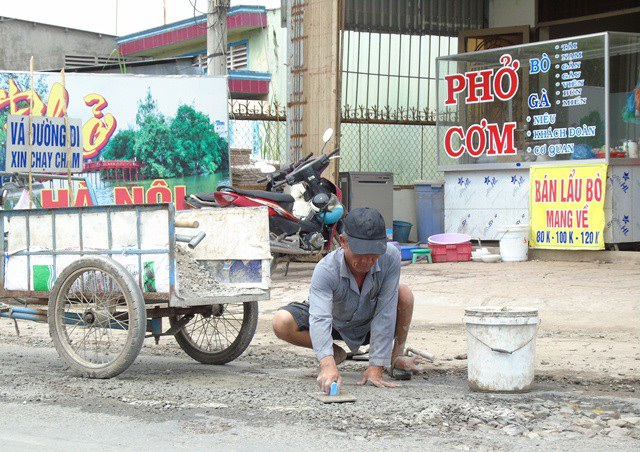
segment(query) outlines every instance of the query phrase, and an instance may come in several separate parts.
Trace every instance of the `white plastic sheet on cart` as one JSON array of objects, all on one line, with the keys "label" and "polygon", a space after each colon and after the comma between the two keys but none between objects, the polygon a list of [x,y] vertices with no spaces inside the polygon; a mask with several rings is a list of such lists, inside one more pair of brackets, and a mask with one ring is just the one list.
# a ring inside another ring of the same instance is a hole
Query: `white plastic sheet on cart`
[{"label": "white plastic sheet on cart", "polygon": [[[50,291],[56,279],[67,266],[84,255],[63,253],[91,251],[103,256],[108,256],[123,265],[142,286],[143,291],[169,293],[169,211],[164,209],[140,209],[140,233],[138,237],[138,222],[135,208],[127,210],[115,209],[109,212],[85,210],[77,213],[50,213],[25,216],[10,216],[6,224],[8,232],[7,251],[5,258],[5,290],[21,290]],[[137,250],[154,250],[167,252],[158,254],[144,253],[139,257],[126,251]],[[20,251],[51,253],[43,255],[14,255]],[[58,254],[54,257],[53,250]]]},{"label": "white plastic sheet on cart", "polygon": [[[4,229],[7,233],[7,251],[5,255],[5,290],[26,291],[50,291],[56,279],[69,264],[86,255],[64,253],[90,251],[96,254],[110,257],[124,266],[146,292],[168,293],[170,289],[169,272],[169,212],[167,208],[154,208],[141,207],[139,221],[134,205],[127,208],[119,206],[111,209],[78,209],[77,213],[52,212],[23,215],[7,215]],[[220,283],[240,288],[268,289],[270,285],[269,263],[271,259],[267,208],[254,208],[214,209],[192,210],[177,213],[176,217],[199,221],[198,229],[178,228],[175,233],[194,235],[201,231],[207,233],[205,238],[193,251],[180,244],[193,258],[204,264]],[[44,255],[15,255],[21,252],[39,252]],[[141,249],[140,256],[128,252]],[[144,253],[151,250],[160,251],[159,253]]]}]

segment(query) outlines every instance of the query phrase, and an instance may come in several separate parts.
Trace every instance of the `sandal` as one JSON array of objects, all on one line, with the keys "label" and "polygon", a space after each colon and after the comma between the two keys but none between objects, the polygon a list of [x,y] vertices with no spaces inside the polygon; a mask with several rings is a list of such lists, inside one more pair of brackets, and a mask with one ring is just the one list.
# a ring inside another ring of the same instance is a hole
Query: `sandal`
[{"label": "sandal", "polygon": [[348,352],[347,355],[347,360],[360,361],[368,361],[369,359],[368,349],[364,351],[360,351],[360,349],[357,349],[359,350],[354,353],[355,352]]}]

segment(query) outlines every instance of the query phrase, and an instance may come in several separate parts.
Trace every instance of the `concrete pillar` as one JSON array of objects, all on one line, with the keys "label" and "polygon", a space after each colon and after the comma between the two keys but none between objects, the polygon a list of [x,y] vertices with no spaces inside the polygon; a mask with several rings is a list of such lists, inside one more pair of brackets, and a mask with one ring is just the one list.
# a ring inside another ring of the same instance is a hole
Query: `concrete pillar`
[{"label": "concrete pillar", "polygon": [[[304,8],[304,37],[303,41],[304,67],[303,89],[304,99],[302,121],[302,140],[303,156],[312,151],[317,156],[322,147],[322,135],[327,128],[334,128],[335,135],[327,145],[327,152],[339,147],[340,139],[340,108],[341,104],[340,67],[340,34],[341,0],[306,0]],[[328,179],[337,182],[337,169],[336,160],[333,160],[331,165],[323,175]]]},{"label": "concrete pillar", "polygon": [[208,0],[207,25],[207,70],[209,75],[227,75],[226,57],[227,47],[227,10],[229,6],[229,0]]}]

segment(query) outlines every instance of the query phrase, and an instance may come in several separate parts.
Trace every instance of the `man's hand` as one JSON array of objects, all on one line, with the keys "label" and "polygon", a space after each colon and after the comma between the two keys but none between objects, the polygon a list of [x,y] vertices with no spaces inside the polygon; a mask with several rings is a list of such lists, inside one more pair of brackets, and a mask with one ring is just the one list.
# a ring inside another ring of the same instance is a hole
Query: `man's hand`
[{"label": "man's hand", "polygon": [[335,381],[340,387],[342,382],[342,378],[337,368],[335,360],[333,356],[325,356],[320,362],[320,369],[319,374],[317,380],[318,387],[324,392],[328,394],[330,391],[331,384]]},{"label": "man's hand", "polygon": [[397,384],[392,382],[388,382],[383,379],[382,375],[383,367],[379,366],[370,366],[364,373],[362,380],[357,384],[361,385],[365,385],[368,381],[378,388],[394,388],[401,387]]}]

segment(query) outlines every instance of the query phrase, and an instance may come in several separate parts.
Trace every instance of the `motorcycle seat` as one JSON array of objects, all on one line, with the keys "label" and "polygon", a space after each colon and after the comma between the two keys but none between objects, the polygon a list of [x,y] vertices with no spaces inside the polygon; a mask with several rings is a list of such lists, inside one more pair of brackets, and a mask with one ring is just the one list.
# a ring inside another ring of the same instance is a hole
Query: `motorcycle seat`
[{"label": "motorcycle seat", "polygon": [[235,189],[236,193],[241,195],[254,197],[266,199],[273,201],[279,204],[292,204],[296,201],[292,196],[287,194],[260,190],[247,190]]},{"label": "motorcycle seat", "polygon": [[190,195],[197,199],[204,202],[215,203],[214,193],[212,192],[210,193],[202,193],[194,194]]}]

